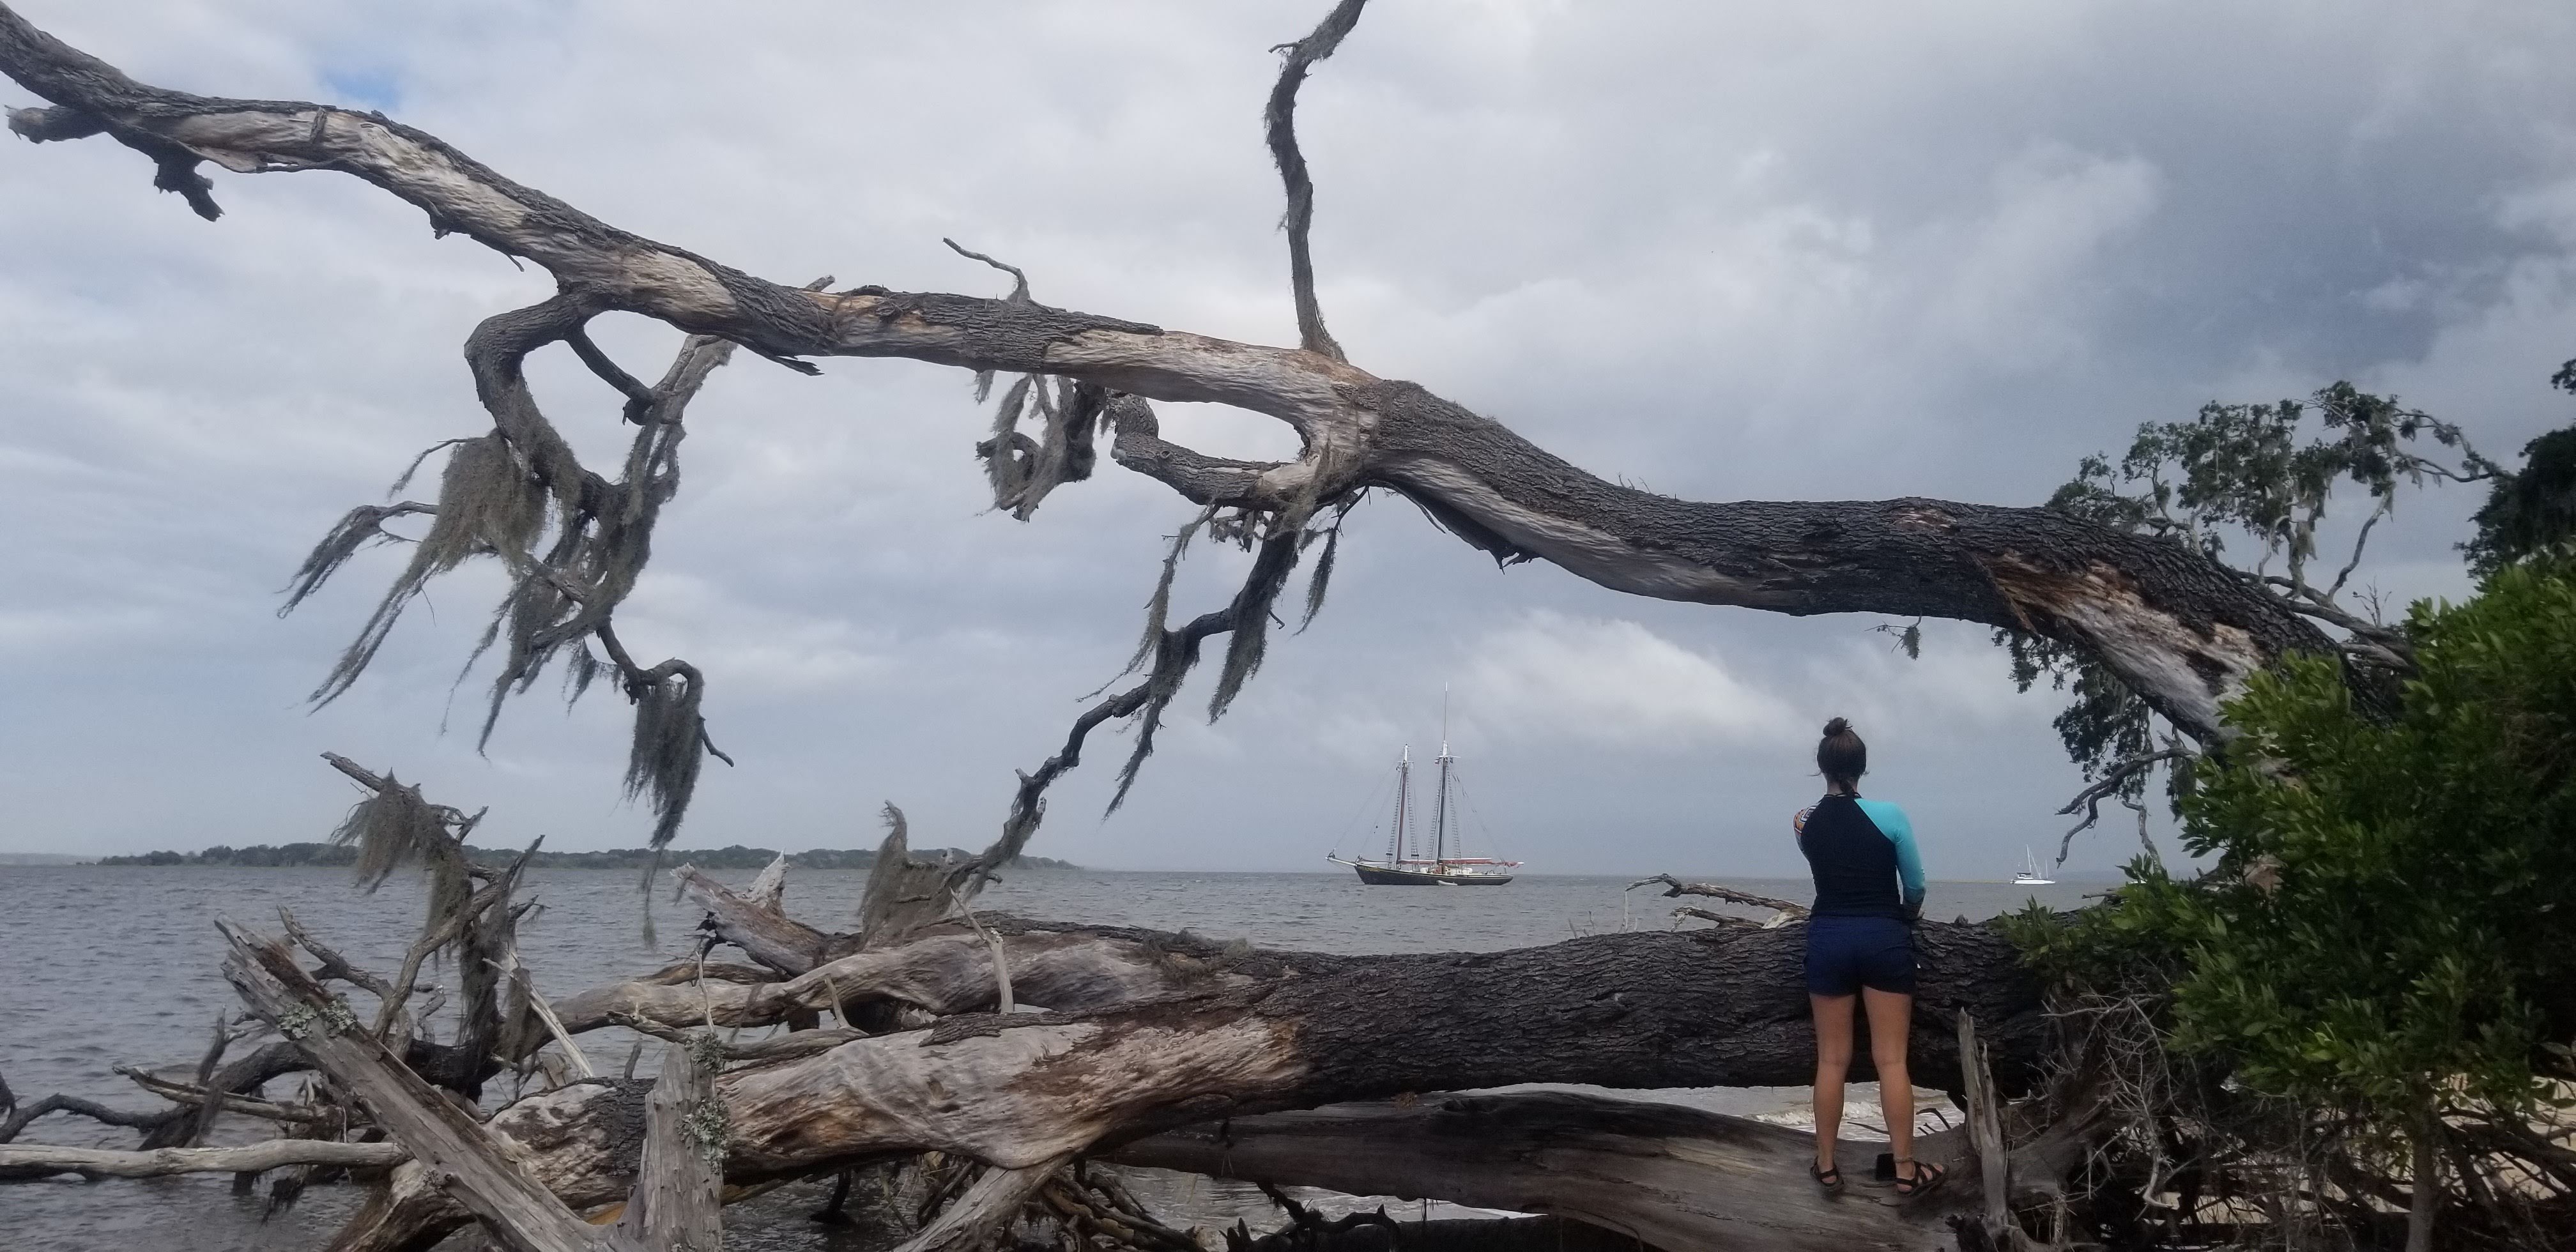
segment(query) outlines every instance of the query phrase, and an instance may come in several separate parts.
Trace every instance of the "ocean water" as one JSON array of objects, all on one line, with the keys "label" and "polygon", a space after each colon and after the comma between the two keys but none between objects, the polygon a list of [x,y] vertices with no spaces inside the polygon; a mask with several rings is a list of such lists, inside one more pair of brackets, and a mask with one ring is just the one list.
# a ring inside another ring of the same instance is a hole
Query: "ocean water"
[{"label": "ocean water", "polygon": [[[138,1110],[161,1105],[112,1069],[116,1064],[187,1070],[204,1050],[215,1019],[240,1007],[217,971],[223,949],[216,918],[275,933],[279,907],[356,962],[390,974],[417,929],[423,903],[417,880],[401,875],[371,896],[354,890],[346,870],[201,867],[0,866],[0,1075],[23,1103],[60,1091]],[[1347,953],[1504,949],[1611,931],[1667,927],[1674,901],[1620,878],[1527,876],[1500,888],[1365,888],[1347,874],[1019,872],[987,890],[977,907],[1048,919],[1181,930],[1270,947]],[[0,1251],[273,1250],[320,1249],[361,1196],[355,1187],[314,1188],[287,1216],[262,1224],[262,1196],[232,1196],[227,1175],[163,1179],[0,1183]],[[533,871],[526,894],[545,907],[522,927],[522,948],[543,994],[555,997],[656,969],[687,954],[697,915],[656,894],[647,939],[647,899],[625,871]],[[803,1183],[726,1210],[728,1249],[854,1249],[872,1246],[864,1232],[836,1232],[806,1221],[826,1189]],[[1140,1179],[1140,1192],[1173,1220],[1208,1224],[1271,1220],[1269,1201],[1247,1186],[1169,1174]],[[2035,899],[2057,909],[2077,906],[2100,885],[2019,886],[1962,882],[1931,884],[1927,914],[1982,920]],[[791,872],[786,899],[789,912],[827,930],[847,929],[865,880],[858,872]],[[1664,1097],[1750,1115],[1792,1118],[1804,1107],[1803,1089],[1659,1093]],[[134,1133],[59,1114],[33,1124],[19,1140],[131,1148]],[[611,1029],[581,1039],[596,1065],[622,1064],[632,1036]],[[1726,879],[1728,885],[1778,898],[1804,898],[1805,881]],[[216,1142],[246,1141],[264,1132],[251,1118],[229,1118]]]}]

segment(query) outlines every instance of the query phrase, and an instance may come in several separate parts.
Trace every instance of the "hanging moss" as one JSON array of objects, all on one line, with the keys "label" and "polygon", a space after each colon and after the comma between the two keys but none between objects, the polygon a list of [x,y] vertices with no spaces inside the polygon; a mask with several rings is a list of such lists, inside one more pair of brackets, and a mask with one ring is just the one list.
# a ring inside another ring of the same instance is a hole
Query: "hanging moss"
[{"label": "hanging moss", "polygon": [[[516,571],[529,561],[529,548],[544,527],[546,490],[513,455],[507,441],[497,433],[458,443],[450,454],[443,477],[435,520],[416,546],[410,563],[381,599],[367,622],[311,697],[324,704],[344,693],[372,660],[410,600],[417,596],[429,578],[451,570],[473,555],[497,554]],[[306,562],[327,557],[349,537],[335,530]]]},{"label": "hanging moss", "polygon": [[634,730],[625,785],[629,798],[644,796],[658,818],[649,841],[653,848],[663,848],[675,837],[694,789],[706,753],[704,721],[700,713],[702,680],[694,669],[681,666],[681,672],[629,688],[635,700]]},{"label": "hanging moss", "polygon": [[417,786],[404,786],[388,774],[381,789],[357,803],[327,839],[332,846],[355,846],[359,854],[353,871],[362,888],[372,894],[400,866],[420,863],[433,877],[428,906],[429,924],[435,928],[462,910],[471,891],[466,859],[458,840],[450,836],[439,810],[424,800]]}]

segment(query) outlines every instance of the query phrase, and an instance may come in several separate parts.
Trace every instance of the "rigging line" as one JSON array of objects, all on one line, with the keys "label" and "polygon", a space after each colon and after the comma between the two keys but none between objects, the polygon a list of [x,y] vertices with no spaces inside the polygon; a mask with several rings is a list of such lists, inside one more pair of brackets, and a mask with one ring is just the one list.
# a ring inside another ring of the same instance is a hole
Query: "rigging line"
[{"label": "rigging line", "polygon": [[1453,766],[1453,780],[1470,816],[1482,831],[1497,860],[1509,855],[1502,849],[1502,841],[1496,836],[1490,823],[1483,817],[1480,807],[1476,805],[1463,780],[1463,775]]},{"label": "rigging line", "polygon": [[[1385,778],[1359,807],[1353,810],[1349,816],[1337,829],[1333,850],[1334,854],[1338,854],[1339,846],[1366,817],[1371,808],[1381,804],[1390,796],[1395,781],[1391,778]],[[1383,826],[1379,823],[1371,826],[1370,831],[1372,835]]]}]

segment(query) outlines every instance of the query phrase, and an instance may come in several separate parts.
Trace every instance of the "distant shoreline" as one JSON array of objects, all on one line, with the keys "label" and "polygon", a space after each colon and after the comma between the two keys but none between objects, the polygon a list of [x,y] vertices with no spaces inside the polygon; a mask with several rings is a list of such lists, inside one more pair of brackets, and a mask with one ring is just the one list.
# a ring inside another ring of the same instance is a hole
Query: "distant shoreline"
[{"label": "distant shoreline", "polygon": [[[132,866],[220,866],[265,868],[350,867],[356,863],[356,847],[321,843],[294,843],[285,845],[219,846],[197,852],[157,851],[137,855],[84,858],[43,854],[11,854],[5,864]],[[717,849],[619,849],[589,852],[536,852],[528,862],[533,869],[648,869],[657,863],[667,868],[686,865],[723,870],[764,868],[781,854],[772,849],[734,845]],[[834,870],[870,870],[876,862],[876,849],[816,849],[785,854],[791,868]],[[467,856],[477,864],[506,865],[517,859],[519,850],[466,846]],[[1083,867],[1051,858],[1025,855],[1013,864],[1022,869],[1073,871]],[[958,849],[930,849],[912,854],[921,859],[963,859],[973,854]]]}]

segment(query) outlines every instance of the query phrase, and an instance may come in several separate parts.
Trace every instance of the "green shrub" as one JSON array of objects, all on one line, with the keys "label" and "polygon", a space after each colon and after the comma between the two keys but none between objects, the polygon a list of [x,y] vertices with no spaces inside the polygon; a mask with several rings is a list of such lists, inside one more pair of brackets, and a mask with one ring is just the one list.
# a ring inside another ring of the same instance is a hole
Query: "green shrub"
[{"label": "green shrub", "polygon": [[2255,679],[2228,711],[2238,737],[2219,761],[2204,761],[2184,808],[2186,847],[2216,866],[2185,882],[2142,860],[2110,903],[2067,920],[2027,913],[2013,924],[2030,960],[2045,975],[2094,990],[2159,990],[2174,1050],[2223,1066],[2243,1088],[2316,1106],[2355,1109],[2390,1131],[2440,1096],[2522,1109],[2541,1092],[2540,1074],[2563,1071],[2576,1021],[2576,590],[2576,572],[2563,565],[2501,569],[2464,605],[2417,604],[2407,625],[2419,658],[2393,719],[2358,711],[2333,658],[2299,658]]}]

